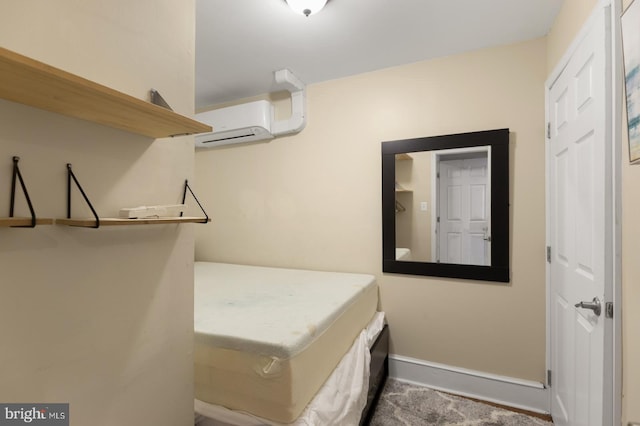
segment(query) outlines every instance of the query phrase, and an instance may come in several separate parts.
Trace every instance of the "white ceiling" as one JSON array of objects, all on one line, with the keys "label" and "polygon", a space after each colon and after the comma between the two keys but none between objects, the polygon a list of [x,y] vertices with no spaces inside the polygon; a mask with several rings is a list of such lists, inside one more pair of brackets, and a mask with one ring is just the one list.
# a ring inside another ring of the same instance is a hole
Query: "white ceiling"
[{"label": "white ceiling", "polygon": [[403,64],[487,47],[514,43],[547,35],[564,0],[330,0],[322,11],[309,17],[294,14],[283,0],[196,0],[196,109],[278,90],[273,81],[273,71],[288,68],[305,83],[310,84]]}]

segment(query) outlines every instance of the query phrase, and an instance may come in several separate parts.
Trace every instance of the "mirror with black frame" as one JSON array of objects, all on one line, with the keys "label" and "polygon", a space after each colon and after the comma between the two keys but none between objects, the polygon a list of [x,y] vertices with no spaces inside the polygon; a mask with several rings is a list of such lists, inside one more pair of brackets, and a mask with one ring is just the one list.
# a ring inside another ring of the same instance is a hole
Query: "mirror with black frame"
[{"label": "mirror with black frame", "polygon": [[488,281],[509,282],[509,128],[475,132],[382,142],[383,272],[445,277]]}]

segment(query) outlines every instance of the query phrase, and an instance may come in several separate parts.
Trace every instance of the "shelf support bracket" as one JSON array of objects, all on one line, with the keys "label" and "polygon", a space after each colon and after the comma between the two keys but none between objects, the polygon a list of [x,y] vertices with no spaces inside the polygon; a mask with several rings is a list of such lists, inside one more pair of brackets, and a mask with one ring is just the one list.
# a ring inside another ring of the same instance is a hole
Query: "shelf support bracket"
[{"label": "shelf support bracket", "polygon": [[[201,223],[205,224],[209,222],[209,217],[208,215],[199,201],[193,192],[188,184],[188,180],[185,180],[185,185],[182,200],[182,204],[185,204],[186,197],[187,193],[187,189],[189,191],[205,216],[205,220]],[[182,217],[184,212],[180,212],[180,217]]]},{"label": "shelf support bracket", "polygon": [[67,174],[67,218],[70,219],[71,217],[71,187],[72,179],[75,184],[83,197],[85,201],[91,210],[95,218],[96,222],[93,228],[100,228],[100,219],[96,211],[87,196],[74,174],[72,170],[72,165],[68,163],[67,166],[68,173]]},{"label": "shelf support bracket", "polygon": [[9,217],[14,217],[15,196],[16,188],[16,184],[18,180],[26,200],[31,216],[31,224],[23,226],[15,226],[18,227],[28,227],[32,228],[36,226],[36,217],[35,212],[26,187],[20,171],[18,165],[20,158],[17,156],[13,156],[13,166],[12,185],[10,205],[10,210]]}]

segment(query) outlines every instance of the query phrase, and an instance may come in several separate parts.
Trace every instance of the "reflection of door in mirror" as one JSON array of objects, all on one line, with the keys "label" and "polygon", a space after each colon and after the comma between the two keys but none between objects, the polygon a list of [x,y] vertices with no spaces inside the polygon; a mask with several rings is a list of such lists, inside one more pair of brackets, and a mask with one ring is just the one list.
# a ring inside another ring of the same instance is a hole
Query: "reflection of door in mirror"
[{"label": "reflection of door in mirror", "polygon": [[436,244],[434,248],[435,261],[442,263],[481,265],[490,265],[491,241],[490,204],[490,167],[487,150],[478,152],[458,152],[454,154],[441,152],[435,155],[437,182],[435,205],[437,216],[435,231],[437,237],[432,240]]}]

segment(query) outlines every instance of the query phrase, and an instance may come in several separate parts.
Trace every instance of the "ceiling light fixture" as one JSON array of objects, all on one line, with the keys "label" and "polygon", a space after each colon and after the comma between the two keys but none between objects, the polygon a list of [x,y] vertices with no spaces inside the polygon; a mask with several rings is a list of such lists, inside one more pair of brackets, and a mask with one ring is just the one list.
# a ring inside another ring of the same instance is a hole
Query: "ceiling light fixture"
[{"label": "ceiling light fixture", "polygon": [[324,7],[328,0],[286,0],[287,3],[292,10],[297,13],[302,15],[309,16],[314,14],[320,11]]}]

